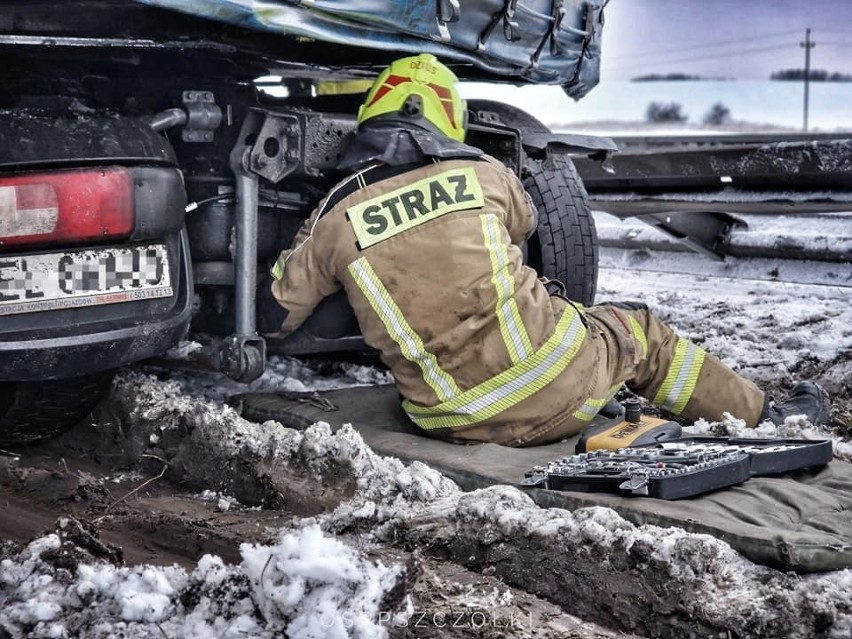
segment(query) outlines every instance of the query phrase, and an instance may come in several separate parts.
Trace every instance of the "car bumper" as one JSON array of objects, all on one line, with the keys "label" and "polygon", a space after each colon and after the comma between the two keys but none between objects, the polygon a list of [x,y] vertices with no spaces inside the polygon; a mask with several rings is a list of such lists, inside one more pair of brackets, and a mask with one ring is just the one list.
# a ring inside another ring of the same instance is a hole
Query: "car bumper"
[{"label": "car bumper", "polygon": [[136,303],[133,313],[120,317],[105,318],[88,326],[83,326],[69,322],[62,331],[56,327],[45,336],[45,331],[34,330],[31,338],[19,330],[10,335],[0,334],[0,381],[32,381],[67,378],[115,368],[160,354],[176,344],[186,334],[192,315],[193,290],[188,245],[184,232],[176,243],[178,256],[174,273],[175,291],[170,305],[164,309],[161,303]]}]

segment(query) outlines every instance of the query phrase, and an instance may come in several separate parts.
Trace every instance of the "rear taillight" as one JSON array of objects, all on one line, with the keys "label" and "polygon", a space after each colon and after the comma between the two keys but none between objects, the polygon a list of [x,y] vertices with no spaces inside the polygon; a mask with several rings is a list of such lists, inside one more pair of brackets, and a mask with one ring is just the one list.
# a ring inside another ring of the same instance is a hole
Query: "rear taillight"
[{"label": "rear taillight", "polygon": [[0,247],[15,246],[70,244],[127,238],[134,230],[134,215],[132,181],[126,168],[87,169],[26,174],[0,178]]}]

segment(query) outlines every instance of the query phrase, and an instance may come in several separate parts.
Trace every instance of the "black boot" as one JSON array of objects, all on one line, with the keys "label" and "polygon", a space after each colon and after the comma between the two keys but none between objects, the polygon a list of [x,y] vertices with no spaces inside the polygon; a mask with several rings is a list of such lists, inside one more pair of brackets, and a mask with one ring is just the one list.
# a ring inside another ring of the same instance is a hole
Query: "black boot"
[{"label": "black boot", "polygon": [[777,425],[782,425],[787,417],[804,414],[815,428],[826,423],[828,418],[828,405],[826,393],[820,386],[813,382],[799,382],[794,385],[788,398],[782,402],[775,402],[768,395],[758,423],[768,420]]}]

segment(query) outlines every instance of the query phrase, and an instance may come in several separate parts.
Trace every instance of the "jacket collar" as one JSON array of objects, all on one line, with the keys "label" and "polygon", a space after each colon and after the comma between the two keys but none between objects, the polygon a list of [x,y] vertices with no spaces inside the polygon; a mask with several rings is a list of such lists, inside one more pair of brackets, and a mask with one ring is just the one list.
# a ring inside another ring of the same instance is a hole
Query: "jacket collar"
[{"label": "jacket collar", "polygon": [[385,121],[386,122],[367,123],[359,127],[350,139],[349,144],[338,166],[341,171],[354,171],[374,162],[380,162],[392,166],[398,166],[410,164],[424,164],[433,159],[480,158],[485,154],[482,150],[451,139],[447,136],[411,125]]}]

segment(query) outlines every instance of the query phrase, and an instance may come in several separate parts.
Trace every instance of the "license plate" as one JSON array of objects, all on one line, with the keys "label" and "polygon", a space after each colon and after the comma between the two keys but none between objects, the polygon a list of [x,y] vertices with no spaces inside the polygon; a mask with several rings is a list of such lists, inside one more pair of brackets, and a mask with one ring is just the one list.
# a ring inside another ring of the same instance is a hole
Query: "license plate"
[{"label": "license plate", "polygon": [[172,296],[173,292],[170,280],[168,255],[165,245],[141,246],[11,257],[0,256],[0,316],[6,315],[98,305]]}]

